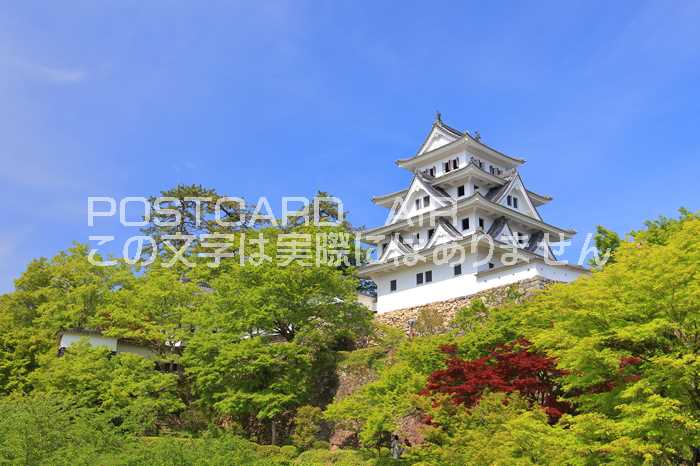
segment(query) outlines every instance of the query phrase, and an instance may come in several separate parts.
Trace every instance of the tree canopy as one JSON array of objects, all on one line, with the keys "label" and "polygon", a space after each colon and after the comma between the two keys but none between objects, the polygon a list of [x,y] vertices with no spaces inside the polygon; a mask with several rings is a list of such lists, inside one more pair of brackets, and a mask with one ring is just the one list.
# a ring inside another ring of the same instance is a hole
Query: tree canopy
[{"label": "tree canopy", "polygon": [[[372,324],[372,312],[357,303],[356,292],[364,286],[357,278],[356,266],[364,260],[349,222],[320,226],[296,222],[248,226],[230,231],[238,242],[234,254],[214,266],[200,243],[187,254],[196,267],[167,267],[168,254],[161,254],[147,267],[135,267],[123,260],[108,268],[90,263],[88,246],[77,244],[51,258],[34,259],[15,283],[15,290],[0,297],[0,464],[59,464],[69,458],[76,464],[387,464],[385,447],[391,435],[411,427],[416,441],[395,464],[572,464],[695,464],[700,458],[700,216],[683,209],[679,218],[660,218],[623,237],[601,226],[595,241],[599,249],[612,249],[611,261],[574,283],[552,285],[522,303],[516,293],[507,293],[509,302],[493,309],[478,300],[458,311],[447,332],[425,312],[419,336],[408,338],[402,331]],[[84,340],[57,354],[59,333],[77,327],[149,349],[148,355],[114,352]],[[330,451],[325,441],[333,429],[357,433],[359,449]],[[196,194],[218,195],[202,186],[180,186],[168,192],[176,198]],[[339,377],[360,379],[355,389],[336,392]],[[189,225],[186,232],[216,232],[213,225]],[[327,220],[339,216],[330,202],[320,212]],[[163,361],[176,363],[175,370],[164,370]],[[180,213],[192,219],[192,204]],[[262,241],[268,261],[257,247]]]}]

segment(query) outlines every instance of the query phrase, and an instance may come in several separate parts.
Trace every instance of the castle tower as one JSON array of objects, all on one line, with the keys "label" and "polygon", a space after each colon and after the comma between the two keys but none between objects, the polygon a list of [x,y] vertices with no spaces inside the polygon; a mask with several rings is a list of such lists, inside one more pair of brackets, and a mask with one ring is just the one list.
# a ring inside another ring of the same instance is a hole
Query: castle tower
[{"label": "castle tower", "polygon": [[536,209],[553,198],[527,190],[518,171],[524,160],[506,155],[483,143],[479,136],[459,131],[443,123],[439,112],[430,131],[415,156],[395,161],[398,166],[414,174],[408,189],[372,198],[373,203],[390,209],[386,225],[364,231],[363,239],[377,248],[377,259],[360,270],[362,276],[373,280],[377,285],[377,309],[379,313],[470,295],[484,290],[538,277],[556,281],[570,282],[587,271],[582,267],[557,264],[549,244],[570,239],[576,232],[545,223]]}]

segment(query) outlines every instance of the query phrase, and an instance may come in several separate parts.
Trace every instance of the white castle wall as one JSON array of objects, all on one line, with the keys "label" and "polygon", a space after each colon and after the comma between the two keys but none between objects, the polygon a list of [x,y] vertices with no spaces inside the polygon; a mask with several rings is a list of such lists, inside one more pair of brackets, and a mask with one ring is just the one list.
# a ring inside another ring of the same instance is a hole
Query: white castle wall
[{"label": "white castle wall", "polygon": [[[431,265],[422,264],[388,273],[376,278],[377,288],[377,312],[381,313],[470,295],[491,288],[507,285],[537,277],[562,282],[572,282],[584,272],[571,268],[534,262],[518,266],[489,270],[485,266],[480,267],[481,273],[477,274],[472,265],[476,260],[476,256],[468,256],[462,264],[462,275],[454,277],[453,264]],[[417,286],[415,279],[416,273],[432,270],[433,282]],[[390,280],[397,280],[397,291],[390,292]]]}]

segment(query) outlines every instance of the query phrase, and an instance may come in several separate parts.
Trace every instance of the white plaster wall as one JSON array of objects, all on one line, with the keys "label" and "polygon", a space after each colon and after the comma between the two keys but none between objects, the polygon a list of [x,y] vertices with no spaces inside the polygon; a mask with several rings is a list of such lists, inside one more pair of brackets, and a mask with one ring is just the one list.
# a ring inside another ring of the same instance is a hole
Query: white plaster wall
[{"label": "white plaster wall", "polygon": [[136,345],[129,343],[118,342],[117,349],[117,353],[129,353],[138,355],[148,359],[152,359],[156,356],[155,352],[149,348],[142,346]]},{"label": "white plaster wall", "polygon": [[63,348],[67,348],[80,341],[81,338],[87,338],[91,346],[103,346],[112,351],[117,351],[117,339],[115,338],[89,334],[83,334],[75,332],[76,333],[64,333],[61,337],[59,347]]},{"label": "white plaster wall", "polygon": [[[398,268],[394,271],[386,273],[373,277],[377,287],[377,311],[381,313],[391,310],[398,309],[461,296],[469,294],[475,283],[475,276],[472,264],[475,262],[475,255],[468,255],[464,261],[438,265],[421,263],[411,267]],[[432,270],[433,279],[432,283],[426,283],[416,286],[416,273]],[[453,272],[453,266],[458,263],[462,263],[462,275],[454,277]],[[390,280],[397,280],[397,291],[390,292]]]},{"label": "white plaster wall", "polygon": [[447,155],[441,159],[431,163],[420,166],[419,172],[435,167],[435,176],[438,177],[444,175],[445,173],[443,169],[443,163],[449,160],[457,158],[459,159],[459,169],[465,166],[470,157],[465,152],[461,151],[460,152]]},{"label": "white plaster wall", "polygon": [[538,271],[540,275],[555,281],[566,282],[571,282],[583,275],[583,271],[560,266],[550,265],[542,263],[537,263]]},{"label": "white plaster wall", "polygon": [[[573,281],[583,273],[569,268],[535,262],[512,268],[507,269],[502,272],[495,272],[477,277],[473,265],[476,256],[468,256],[462,263],[462,275],[455,277],[453,273],[453,264],[431,265],[422,264],[388,273],[374,278],[377,285],[377,312],[381,313],[469,295],[492,288],[511,284],[538,276],[556,281],[567,282]],[[433,273],[433,283],[416,286],[415,281],[415,274],[431,269]],[[397,280],[397,288],[396,292],[390,292],[390,280]],[[478,267],[482,270],[488,270],[488,264]]]},{"label": "white plaster wall", "polygon": [[125,352],[139,355],[148,358],[154,357],[155,353],[150,349],[146,347],[127,343],[119,342],[117,338],[113,337],[107,337],[94,334],[83,334],[75,332],[65,333],[61,336],[59,347],[63,348],[67,348],[76,343],[82,338],[87,338],[90,346],[95,347],[102,346],[112,351],[119,353]]},{"label": "white plaster wall", "polygon": [[448,155],[434,162],[421,165],[418,170],[420,172],[435,167],[435,176],[438,177],[444,175],[445,173],[443,169],[443,163],[454,158],[459,158],[459,168],[463,167],[473,158],[482,162],[482,169],[488,173],[490,173],[490,166],[499,169],[504,173],[508,170],[503,166],[486,160],[468,153],[469,152],[462,151]]}]

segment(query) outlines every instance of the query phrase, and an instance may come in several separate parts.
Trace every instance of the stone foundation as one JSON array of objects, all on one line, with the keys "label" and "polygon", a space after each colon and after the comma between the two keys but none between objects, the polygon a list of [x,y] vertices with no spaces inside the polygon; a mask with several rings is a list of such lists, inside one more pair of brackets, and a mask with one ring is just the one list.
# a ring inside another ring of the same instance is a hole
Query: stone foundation
[{"label": "stone foundation", "polygon": [[[452,321],[457,311],[470,304],[475,300],[482,300],[487,307],[495,307],[511,302],[520,302],[526,300],[538,291],[543,289],[553,282],[543,278],[537,277],[512,284],[487,290],[467,296],[414,307],[391,311],[376,315],[375,320],[380,323],[402,329],[408,334],[410,332],[409,321],[417,321],[422,310],[437,311],[433,313],[438,321],[433,327],[434,333],[439,333],[449,330]],[[339,384],[334,401],[342,399],[353,393],[361,387],[377,379],[377,373],[369,367],[362,366],[338,367],[338,376]],[[400,420],[397,432],[402,439],[406,438],[414,445],[422,443],[424,439],[421,431],[422,421],[419,414],[407,415]],[[357,432],[360,426],[346,426],[342,429],[338,426],[332,432],[329,440],[333,449],[345,447],[359,447]]]},{"label": "stone foundation", "polygon": [[468,296],[407,308],[387,312],[375,315],[375,320],[379,323],[402,329],[408,334],[410,330],[409,321],[416,321],[422,310],[434,311],[441,317],[443,329],[447,330],[457,311],[467,306],[476,299],[482,300],[487,307],[495,307],[511,301],[519,302],[528,298],[538,291],[554,282],[545,278],[537,277],[511,284],[482,291]]}]

